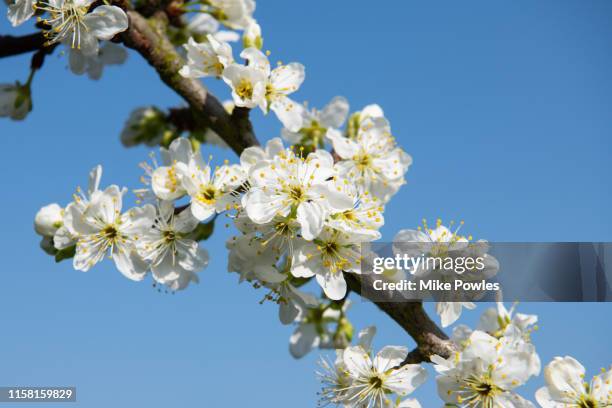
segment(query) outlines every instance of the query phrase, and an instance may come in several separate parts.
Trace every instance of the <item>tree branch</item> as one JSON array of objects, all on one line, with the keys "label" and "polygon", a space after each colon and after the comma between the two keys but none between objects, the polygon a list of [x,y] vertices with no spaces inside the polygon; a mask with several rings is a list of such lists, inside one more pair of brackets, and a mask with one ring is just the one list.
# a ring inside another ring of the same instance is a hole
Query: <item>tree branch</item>
[{"label": "tree branch", "polygon": [[[417,342],[417,347],[409,353],[403,364],[411,364],[430,361],[430,356],[436,354],[447,359],[455,350],[455,345],[428,315],[420,301],[407,301],[398,297],[395,293],[383,292],[388,298],[383,301],[370,299],[382,311],[388,315],[406,331]],[[372,277],[364,274],[358,275],[345,272],[344,276],[350,289],[365,297],[365,293],[361,289],[362,285],[370,285]]]},{"label": "tree branch", "polygon": [[43,48],[46,40],[42,32],[39,32],[22,36],[0,35],[0,58],[32,52]]},{"label": "tree branch", "polygon": [[158,12],[147,19],[137,12],[131,10],[127,12],[130,19],[130,28],[120,36],[126,45],[140,53],[157,72],[163,82],[176,92],[188,103],[193,112],[196,122],[204,128],[209,127],[213,130],[239,155],[245,147],[260,145],[253,132],[252,126],[248,116],[249,110],[242,108],[236,108],[232,115],[228,114],[222,104],[211,94],[206,89],[200,81],[182,77],[178,72],[184,63],[182,58],[169,40],[166,34],[166,29],[168,22],[167,16],[162,12]]}]

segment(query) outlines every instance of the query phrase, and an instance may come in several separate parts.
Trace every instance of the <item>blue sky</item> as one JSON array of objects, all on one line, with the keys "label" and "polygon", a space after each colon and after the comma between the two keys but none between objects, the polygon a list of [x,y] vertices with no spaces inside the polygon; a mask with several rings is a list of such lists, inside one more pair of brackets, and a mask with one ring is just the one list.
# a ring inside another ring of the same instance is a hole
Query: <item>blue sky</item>
[{"label": "blue sky", "polygon": [[[299,61],[305,64],[308,78],[295,98],[320,107],[337,94],[347,96],[354,110],[375,102],[383,106],[399,142],[415,159],[407,183],[387,207],[384,238],[390,240],[399,229],[417,226],[421,218],[466,221],[466,230],[478,238],[501,241],[612,241],[611,199],[612,61],[612,3],[608,1],[492,1],[374,2],[338,0],[301,2],[269,1],[258,4],[256,15],[264,30],[265,48],[283,62]],[[85,185],[88,170],[100,162],[104,167],[103,183],[139,187],[139,162],[147,159],[147,148],[124,149],[119,142],[119,132],[131,108],[149,104],[168,107],[182,104],[138,55],[131,54],[124,67],[107,69],[99,83],[70,74],[65,56],[51,55],[34,82],[34,110],[25,122],[0,121],[3,227],[0,242],[4,251],[0,312],[4,331],[0,339],[0,385],[77,385],[80,407],[254,406],[259,407],[314,407],[318,385],[313,375],[317,353],[295,362],[286,351],[291,328],[279,325],[274,305],[258,305],[263,293],[237,283],[237,276],[226,273],[224,241],[231,233],[218,221],[215,237],[204,244],[213,256],[209,268],[201,273],[201,284],[176,295],[159,294],[148,282],[130,283],[107,261],[87,273],[73,271],[69,262],[57,264],[40,250],[31,224],[38,207],[53,201],[66,204],[76,185]],[[533,338],[544,363],[557,355],[571,355],[582,361],[591,373],[612,363],[610,304],[548,304],[524,303],[521,311],[540,314],[541,328]],[[375,323],[380,330],[375,345],[414,343],[373,305],[356,301],[350,315],[357,329]],[[0,60],[0,82],[25,81],[30,56]],[[257,134],[262,141],[280,134],[277,119],[254,114]],[[426,408],[438,406],[433,378],[415,393]],[[539,377],[520,390],[529,398],[543,381]],[[0,32],[30,33],[32,26],[14,30],[2,18]],[[466,314],[465,323],[475,323],[485,304]],[[210,87],[223,99],[229,95],[222,84],[212,83]],[[217,159],[235,159],[232,153],[210,149]]]}]

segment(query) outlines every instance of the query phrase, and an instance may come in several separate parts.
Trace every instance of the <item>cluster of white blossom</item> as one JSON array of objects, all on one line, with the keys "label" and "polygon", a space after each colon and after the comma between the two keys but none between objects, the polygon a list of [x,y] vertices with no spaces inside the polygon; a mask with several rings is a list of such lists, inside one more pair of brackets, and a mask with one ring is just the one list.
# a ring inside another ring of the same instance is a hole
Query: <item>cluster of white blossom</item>
[{"label": "cluster of white blossom", "polygon": [[190,211],[176,212],[171,202],[160,200],[156,205],[148,204],[123,211],[123,198],[127,190],[114,185],[100,190],[101,166],[96,166],[89,175],[89,186],[85,194],[79,187],[73,197],[73,201],[64,208],[55,203],[43,207],[35,216],[35,229],[43,238],[42,247],[52,253],[74,249],[73,267],[77,270],[87,272],[107,255],[112,258],[118,270],[129,279],[137,281],[143,280],[149,270],[155,281],[173,290],[184,289],[190,282],[198,280],[196,273],[205,268],[208,263],[208,255],[190,235],[198,225],[198,220],[193,217]]},{"label": "cluster of white blossom", "polygon": [[227,42],[220,40],[211,34],[207,34],[205,42],[198,43],[191,37],[185,47],[187,54],[187,63],[180,71],[181,75],[190,78],[197,78],[211,76],[221,78],[231,87],[233,100],[236,106],[248,108],[258,107],[265,113],[272,109],[284,126],[295,131],[299,130],[302,125],[302,106],[294,102],[287,96],[299,89],[306,75],[303,64],[293,63],[272,68],[267,56],[261,50],[254,46],[247,47],[239,54],[248,64],[239,64],[234,59],[231,45]]},{"label": "cluster of white blossom", "polygon": [[[294,149],[285,149],[280,139],[271,139],[265,149],[257,147],[248,148],[241,154],[241,164],[246,176],[246,191],[242,199],[235,222],[242,235],[234,237],[227,243],[230,250],[230,270],[240,273],[243,279],[256,279],[265,284],[278,284],[289,285],[293,293],[299,292],[290,283],[295,280],[315,277],[329,299],[338,300],[345,296],[347,288],[342,272],[360,273],[361,256],[358,244],[380,238],[378,230],[383,223],[382,202],[367,192],[361,194],[351,180],[341,177],[330,153],[324,150],[316,150],[305,157]],[[299,306],[300,296],[287,298],[281,297],[280,302],[284,307],[296,300]],[[297,307],[293,307],[293,314],[297,316]]]},{"label": "cluster of white blossom", "polygon": [[[463,325],[455,327],[452,338],[458,351],[446,359],[434,355],[430,357],[437,375],[436,380],[438,394],[447,407],[470,408],[535,408],[534,403],[516,393],[516,389],[541,372],[540,359],[531,340],[531,333],[537,329],[537,316],[513,312],[516,304],[509,310],[499,301],[497,307],[487,309],[481,317],[477,331]],[[405,364],[406,350],[400,347],[387,346],[373,358],[371,348],[371,340],[376,328],[371,327],[359,332],[358,345],[336,350],[336,359],[332,362],[323,357],[320,362],[322,370],[317,374],[322,384],[321,405],[333,404],[347,408],[396,407],[421,407],[417,400],[412,399],[404,400],[391,398],[393,394],[403,397],[425,381],[425,371],[418,365]],[[612,372],[604,369],[589,382],[585,382],[585,368],[571,356],[553,358],[544,371],[546,385],[536,392],[535,399],[541,408],[587,408],[612,406]]]}]

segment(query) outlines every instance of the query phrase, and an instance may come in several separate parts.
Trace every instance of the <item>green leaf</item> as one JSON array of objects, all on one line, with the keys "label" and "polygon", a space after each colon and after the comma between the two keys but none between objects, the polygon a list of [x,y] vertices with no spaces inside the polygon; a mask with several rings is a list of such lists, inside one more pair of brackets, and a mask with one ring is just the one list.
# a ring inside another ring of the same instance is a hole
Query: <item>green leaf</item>
[{"label": "green leaf", "polygon": [[213,234],[214,230],[215,221],[216,217],[210,221],[206,223],[200,223],[196,228],[196,229],[189,234],[189,238],[198,241],[206,240]]},{"label": "green leaf", "polygon": [[60,262],[66,259],[74,258],[76,250],[76,245],[72,246],[61,250],[58,250],[55,256],[55,261],[59,263]]}]

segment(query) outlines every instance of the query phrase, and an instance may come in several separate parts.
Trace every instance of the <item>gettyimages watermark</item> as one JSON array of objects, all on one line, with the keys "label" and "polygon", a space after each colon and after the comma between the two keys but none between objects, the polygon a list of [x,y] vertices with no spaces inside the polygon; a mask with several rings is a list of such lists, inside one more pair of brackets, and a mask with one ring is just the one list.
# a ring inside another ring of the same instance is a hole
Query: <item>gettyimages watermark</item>
[{"label": "gettyimages watermark", "polygon": [[422,300],[467,302],[494,301],[502,298],[509,301],[599,302],[612,301],[612,243],[581,243],[563,242],[541,243],[495,243],[483,241],[466,242],[383,242],[365,243],[361,245],[361,294],[370,300],[396,302]]}]

